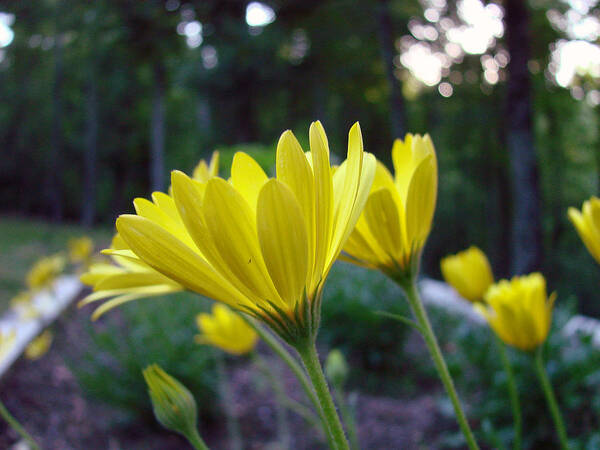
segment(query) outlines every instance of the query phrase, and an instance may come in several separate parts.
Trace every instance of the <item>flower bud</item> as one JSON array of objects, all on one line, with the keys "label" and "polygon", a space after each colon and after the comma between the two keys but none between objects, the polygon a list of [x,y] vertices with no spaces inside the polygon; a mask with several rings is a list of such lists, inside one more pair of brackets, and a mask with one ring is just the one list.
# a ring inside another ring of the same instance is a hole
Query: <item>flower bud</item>
[{"label": "flower bud", "polygon": [[190,391],[182,384],[174,378],[165,372],[158,365],[154,364],[144,369],[143,373],[149,392],[152,403],[155,416],[159,423],[166,428],[179,433],[187,437],[196,433],[197,413],[197,408],[195,400]]}]

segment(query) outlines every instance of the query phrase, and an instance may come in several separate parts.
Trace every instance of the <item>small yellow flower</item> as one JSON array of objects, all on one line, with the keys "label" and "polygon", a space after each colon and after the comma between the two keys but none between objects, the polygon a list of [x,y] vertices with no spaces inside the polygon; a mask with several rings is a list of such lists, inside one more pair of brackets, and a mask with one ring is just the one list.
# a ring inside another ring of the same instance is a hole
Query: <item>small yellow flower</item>
[{"label": "small yellow flower", "polygon": [[15,329],[8,331],[0,330],[0,360],[2,360],[7,353],[11,350],[14,345],[16,336]]},{"label": "small yellow flower", "polygon": [[89,303],[101,300],[110,299],[95,310],[92,316],[93,321],[106,311],[124,303],[141,298],[163,295],[184,290],[181,285],[153,269],[134,255],[120,236],[116,234],[109,249],[104,252],[110,254],[114,264],[104,263],[92,264],[87,272],[81,275],[80,280],[85,284],[93,287],[93,292],[80,301],[79,306],[83,306]]},{"label": "small yellow flower", "polygon": [[194,179],[200,182],[207,182],[210,178],[218,176],[219,166],[219,151],[214,151],[208,164],[203,159],[199,162],[193,171],[193,179]]},{"label": "small yellow flower", "polygon": [[487,290],[493,283],[494,279],[490,264],[485,254],[478,247],[473,246],[454,255],[447,256],[441,260],[441,269],[444,279],[464,298],[472,302],[482,301]]},{"label": "small yellow flower", "polygon": [[481,312],[497,335],[507,344],[525,351],[533,350],[546,340],[551,325],[553,305],[556,297],[555,292],[547,298],[546,287],[546,281],[541,273],[533,273],[525,276],[516,276],[510,280],[502,280],[489,288],[485,296],[486,305],[479,303],[475,304],[476,309]]},{"label": "small yellow flower", "polygon": [[26,277],[27,284],[31,289],[38,290],[49,286],[63,271],[65,264],[65,259],[60,253],[52,256],[43,258],[37,261],[29,271]]},{"label": "small yellow flower", "polygon": [[203,183],[177,171],[172,173],[172,197],[159,193],[152,194],[154,202],[137,198],[134,203],[137,215],[121,215],[116,224],[119,233],[135,257],[186,288],[253,315],[264,321],[289,342],[314,334],[318,326],[322,288],[332,265],[355,225],[366,201],[375,171],[375,157],[364,152],[359,124],[355,124],[349,132],[348,158],[335,172],[330,165],[328,141],[321,124],[315,121],[310,128],[310,152],[305,153],[291,131],[284,132],[277,146],[277,177],[269,179],[259,165],[247,154],[240,152],[234,156],[229,182],[216,176]]},{"label": "small yellow flower", "polygon": [[600,199],[594,196],[584,202],[581,211],[571,206],[568,211],[568,216],[591,255],[600,263]]},{"label": "small yellow flower", "polygon": [[68,241],[69,258],[72,263],[79,264],[86,264],[89,262],[94,250],[94,245],[93,240],[87,236],[83,236],[78,238],[73,238]]},{"label": "small yellow flower", "polygon": [[36,360],[40,358],[47,353],[50,347],[53,340],[53,335],[50,330],[46,330],[32,341],[26,348],[24,354],[26,358],[32,360]]},{"label": "small yellow flower", "polygon": [[197,325],[202,334],[196,336],[196,342],[200,344],[209,344],[217,347],[229,353],[236,355],[241,355],[246,354],[253,350],[258,340],[258,335],[238,314],[221,304],[215,304],[212,310],[212,314],[201,313],[196,317]]},{"label": "small yellow flower", "polygon": [[393,144],[392,155],[395,172],[395,179],[383,164],[378,161],[375,177],[367,203],[355,229],[344,248],[345,255],[343,259],[365,267],[378,269],[394,278],[414,275],[422,249],[430,232],[437,198],[437,162],[434,146],[428,134],[424,136],[407,134],[404,141],[397,139]]}]

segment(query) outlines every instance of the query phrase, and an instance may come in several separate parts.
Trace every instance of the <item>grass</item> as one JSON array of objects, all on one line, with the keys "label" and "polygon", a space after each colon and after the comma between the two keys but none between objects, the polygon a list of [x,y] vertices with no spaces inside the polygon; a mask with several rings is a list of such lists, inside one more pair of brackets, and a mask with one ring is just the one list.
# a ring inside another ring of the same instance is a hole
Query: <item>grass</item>
[{"label": "grass", "polygon": [[61,251],[66,252],[67,243],[70,238],[88,235],[94,240],[97,249],[104,248],[110,241],[113,232],[109,227],[90,229],[71,224],[54,224],[32,219],[0,215],[0,312],[4,311],[12,297],[25,288],[25,276],[32,264],[39,258]]}]

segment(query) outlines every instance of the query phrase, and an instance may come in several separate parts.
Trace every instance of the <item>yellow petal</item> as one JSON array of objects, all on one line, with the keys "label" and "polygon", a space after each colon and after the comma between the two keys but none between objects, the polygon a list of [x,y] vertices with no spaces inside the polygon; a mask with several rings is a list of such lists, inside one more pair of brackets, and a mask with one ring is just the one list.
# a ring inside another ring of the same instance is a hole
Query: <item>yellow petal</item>
[{"label": "yellow petal", "polygon": [[116,225],[119,232],[131,249],[151,267],[189,289],[211,298],[225,302],[234,306],[248,302],[227,280],[222,277],[198,254],[161,227],[149,220],[139,216],[123,215],[117,219]]},{"label": "yellow petal", "polygon": [[316,231],[315,242],[315,262],[312,282],[310,288],[311,291],[315,289],[320,281],[324,270],[332,233],[333,205],[333,191],[331,169],[329,159],[329,151],[327,139],[321,123],[317,121],[311,124],[309,132],[309,136],[315,184],[315,227]]},{"label": "yellow petal", "polygon": [[129,288],[160,284],[175,284],[174,282],[159,273],[153,270],[150,272],[125,272],[107,277],[100,281],[94,286],[95,290],[105,290]]},{"label": "yellow petal", "polygon": [[427,156],[417,167],[412,177],[409,188],[406,204],[406,225],[408,244],[420,246],[428,236],[430,230],[434,212],[437,194],[437,184],[433,156]]},{"label": "yellow petal", "polygon": [[[283,182],[292,190],[301,208],[305,221],[307,229],[307,237],[309,250],[308,255],[308,267],[313,267],[314,262],[315,224],[315,203],[314,180],[312,169],[300,145],[292,132],[288,130],[282,134],[277,146],[277,162],[276,166],[277,174],[277,179]],[[312,276],[309,272],[308,277]]]},{"label": "yellow petal", "polygon": [[259,299],[271,301],[277,303],[281,300],[270,278],[263,259],[256,231],[256,219],[249,206],[242,196],[227,182],[219,178],[214,178],[208,181],[205,195],[203,211],[207,227],[212,240],[222,259],[229,268],[230,272],[234,274],[253,295]]},{"label": "yellow petal", "polygon": [[280,295],[289,306],[293,307],[301,297],[306,283],[308,264],[308,246],[305,221],[300,207],[292,191],[285,184],[273,178],[263,186],[258,199],[257,220],[258,234],[261,248],[270,275]]},{"label": "yellow petal", "polygon": [[401,251],[402,247],[401,231],[398,212],[395,203],[389,190],[385,189],[381,189],[372,193],[369,197],[364,212],[367,221],[372,234],[384,251],[395,259],[397,258]]},{"label": "yellow petal", "polygon": [[245,153],[241,152],[237,152],[234,156],[231,168],[231,182],[235,188],[244,198],[253,211],[256,211],[256,207],[258,196],[263,184],[267,182],[268,177],[258,163],[251,157]]}]

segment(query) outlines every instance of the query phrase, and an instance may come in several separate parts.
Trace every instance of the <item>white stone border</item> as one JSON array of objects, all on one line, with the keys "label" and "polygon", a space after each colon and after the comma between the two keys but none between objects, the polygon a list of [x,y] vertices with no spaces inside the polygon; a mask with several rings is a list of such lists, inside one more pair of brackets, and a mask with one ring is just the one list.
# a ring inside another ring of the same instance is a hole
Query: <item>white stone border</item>
[{"label": "white stone border", "polygon": [[0,357],[0,378],[5,374],[14,362],[18,359],[30,342],[55,320],[59,317],[62,312],[76,299],[83,287],[77,275],[66,275],[58,278],[50,289],[39,292],[31,300],[32,306],[38,313],[38,317],[30,319],[24,318],[12,307],[0,318],[0,330],[5,333],[14,334],[14,339],[11,346]]}]

